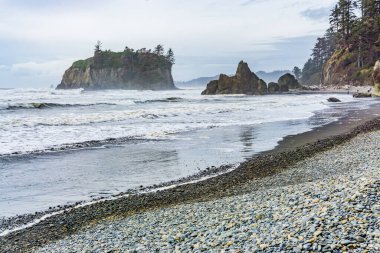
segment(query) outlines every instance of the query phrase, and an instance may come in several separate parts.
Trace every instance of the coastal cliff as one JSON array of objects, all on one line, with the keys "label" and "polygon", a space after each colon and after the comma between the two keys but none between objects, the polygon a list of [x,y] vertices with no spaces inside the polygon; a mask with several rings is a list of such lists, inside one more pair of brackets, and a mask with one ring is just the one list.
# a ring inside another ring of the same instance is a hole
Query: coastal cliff
[{"label": "coastal cliff", "polygon": [[367,65],[369,66],[362,67],[358,67],[357,60],[358,56],[357,52],[350,52],[349,48],[347,48],[338,50],[331,56],[323,67],[323,82],[325,85],[336,86],[346,85],[363,86],[372,86],[373,82],[372,75],[374,63],[372,62]]},{"label": "coastal cliff", "polygon": [[249,95],[258,94],[263,94],[267,93],[267,87],[266,83],[255,74],[251,71],[246,62],[240,61],[237,68],[236,75],[231,77],[224,74],[220,75],[218,80],[214,80],[208,83],[206,89],[202,93],[202,95],[231,94],[245,94]]},{"label": "coastal cliff", "polygon": [[338,1],[331,11],[329,19],[330,26],[322,37],[318,38],[312,51],[311,58],[305,63],[301,72],[301,83],[304,85],[317,85],[329,87],[358,86],[370,86],[374,85],[373,78],[373,72],[376,61],[380,58],[380,2],[376,0],[368,0],[364,1]]},{"label": "coastal cliff", "polygon": [[97,48],[93,57],[87,59],[74,62],[70,68],[65,71],[61,82],[56,89],[73,89],[77,88],[92,89],[127,89],[150,90],[167,90],[175,88],[171,71],[174,60],[173,54],[170,49],[166,55],[163,54],[163,48],[161,47],[153,52],[150,50],[142,49],[135,51],[126,47],[126,49],[122,52],[103,51]]},{"label": "coastal cliff", "polygon": [[378,96],[380,96],[380,60],[378,60],[375,65],[373,72],[374,89],[373,94],[373,95]]}]

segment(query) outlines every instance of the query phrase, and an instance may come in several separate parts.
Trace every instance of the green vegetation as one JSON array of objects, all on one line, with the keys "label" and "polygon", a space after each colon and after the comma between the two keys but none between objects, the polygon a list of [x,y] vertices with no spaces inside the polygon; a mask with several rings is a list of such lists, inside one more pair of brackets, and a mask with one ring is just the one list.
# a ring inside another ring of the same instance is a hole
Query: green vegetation
[{"label": "green vegetation", "polygon": [[89,65],[88,60],[80,60],[76,61],[72,64],[72,68],[77,68],[83,71],[86,69],[88,65]]},{"label": "green vegetation", "polygon": [[369,76],[367,72],[364,76],[362,70],[373,67],[376,61],[380,56],[380,0],[339,0],[335,7],[331,10],[330,21],[330,27],[326,32],[325,36],[318,38],[310,58],[305,64],[302,70],[301,82],[308,84],[315,76],[319,76],[320,83],[323,83],[323,70],[326,64],[337,66],[338,70],[343,71],[353,75],[347,77],[354,79],[357,77]]},{"label": "green vegetation", "polygon": [[300,79],[302,75],[302,71],[299,67],[295,66],[293,69],[293,71],[292,71],[294,75],[297,80],[301,80]]},{"label": "green vegetation", "polygon": [[101,49],[102,43],[98,40],[95,46],[94,54],[95,52],[95,54],[101,52]]},{"label": "green vegetation", "polygon": [[113,52],[109,50],[105,50],[107,51],[99,51],[94,57],[94,67],[97,68],[116,68],[123,67],[124,65],[123,58],[125,53],[121,52]]},{"label": "green vegetation", "polygon": [[167,60],[172,64],[176,63],[175,62],[174,53],[172,49],[170,47],[169,49],[165,57],[166,57],[166,61]]},{"label": "green vegetation", "polygon": [[113,52],[109,50],[102,50],[101,48],[102,44],[99,40],[95,46],[94,52],[94,56],[86,60],[78,60],[72,64],[72,68],[77,68],[83,71],[88,67],[91,67],[96,69],[107,68],[126,68],[132,72],[139,71],[147,71],[159,69],[164,69],[171,68],[175,61],[174,54],[171,48],[164,56],[164,48],[161,44],[156,46],[153,52],[144,48],[135,51],[135,50],[125,46],[125,50],[121,52]]},{"label": "green vegetation", "polygon": [[156,46],[154,50],[154,53],[158,55],[162,56],[164,52],[164,50],[163,46],[160,44]]}]

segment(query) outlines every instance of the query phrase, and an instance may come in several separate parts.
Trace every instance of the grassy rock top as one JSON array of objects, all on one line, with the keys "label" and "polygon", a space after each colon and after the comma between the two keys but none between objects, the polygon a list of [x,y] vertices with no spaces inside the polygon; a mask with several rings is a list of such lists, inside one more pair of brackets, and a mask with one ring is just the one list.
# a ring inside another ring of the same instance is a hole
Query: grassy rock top
[{"label": "grassy rock top", "polygon": [[108,50],[95,52],[95,55],[92,57],[87,59],[83,59],[76,61],[72,64],[71,68],[76,68],[81,70],[85,70],[86,68],[91,67],[96,69],[107,68],[125,68],[136,69],[136,67],[143,69],[146,71],[155,69],[162,68],[166,69],[171,68],[172,64],[167,58],[166,56],[150,52],[150,50],[139,50],[135,51],[128,49],[121,52],[115,52]]}]

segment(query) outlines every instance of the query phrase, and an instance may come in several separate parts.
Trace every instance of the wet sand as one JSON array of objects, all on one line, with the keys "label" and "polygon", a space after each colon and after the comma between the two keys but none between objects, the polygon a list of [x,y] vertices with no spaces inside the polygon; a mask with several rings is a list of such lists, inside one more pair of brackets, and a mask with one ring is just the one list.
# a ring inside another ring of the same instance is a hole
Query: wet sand
[{"label": "wet sand", "polygon": [[263,153],[276,153],[285,151],[289,150],[320,140],[352,131],[364,123],[368,121],[376,119],[380,117],[380,106],[376,105],[364,110],[355,110],[351,111],[348,115],[339,120],[324,126],[318,127],[311,131],[305,132],[297,135],[293,135],[288,136],[281,140],[276,148],[272,150]]}]

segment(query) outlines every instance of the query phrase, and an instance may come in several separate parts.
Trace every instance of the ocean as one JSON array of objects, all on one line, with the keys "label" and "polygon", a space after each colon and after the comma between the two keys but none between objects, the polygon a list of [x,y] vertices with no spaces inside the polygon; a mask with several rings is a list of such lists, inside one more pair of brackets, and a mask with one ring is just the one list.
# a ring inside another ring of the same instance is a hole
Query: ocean
[{"label": "ocean", "polygon": [[[220,96],[200,96],[201,90],[145,91],[112,90],[98,91],[38,89],[2,89],[0,93],[0,217],[9,217],[46,210],[50,207],[112,196],[128,190],[175,180],[195,174],[212,166],[231,165],[235,166],[258,153],[272,149],[286,136],[302,133],[338,120],[352,110],[363,110],[380,101],[371,98],[358,100],[347,94],[289,94],[258,96],[232,95]],[[343,103],[328,103],[326,99],[332,96],[339,98]]]}]

